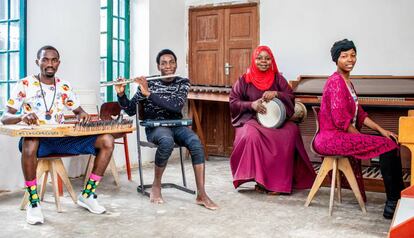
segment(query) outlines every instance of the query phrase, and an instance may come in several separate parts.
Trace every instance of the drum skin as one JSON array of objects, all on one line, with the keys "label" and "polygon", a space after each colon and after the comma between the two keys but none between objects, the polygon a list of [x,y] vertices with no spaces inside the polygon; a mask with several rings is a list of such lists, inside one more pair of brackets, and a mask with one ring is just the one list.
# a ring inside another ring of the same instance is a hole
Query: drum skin
[{"label": "drum skin", "polygon": [[292,116],[289,120],[290,120],[297,123],[302,123],[307,117],[307,111],[306,107],[303,103],[296,101],[295,104],[294,110],[294,114]]},{"label": "drum skin", "polygon": [[259,123],[263,126],[269,128],[278,128],[283,125],[283,124],[286,119],[286,110],[284,105],[283,102],[276,98],[275,98],[268,102],[263,102],[263,103],[266,108],[266,114],[263,114],[257,113],[257,118]]}]

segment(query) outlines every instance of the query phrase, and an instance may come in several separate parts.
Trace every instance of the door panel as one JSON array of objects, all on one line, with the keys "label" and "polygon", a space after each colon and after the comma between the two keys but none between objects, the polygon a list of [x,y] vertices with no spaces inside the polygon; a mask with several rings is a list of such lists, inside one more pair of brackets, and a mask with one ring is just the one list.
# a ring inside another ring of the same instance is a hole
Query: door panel
[{"label": "door panel", "polygon": [[[198,79],[197,84],[202,85],[211,85],[211,84],[215,85],[220,83],[220,73],[217,69],[221,62],[220,58],[220,53],[216,50],[198,50],[193,60],[194,64],[195,62],[194,69]],[[191,83],[194,84],[194,82]]]},{"label": "door panel", "polygon": [[240,8],[230,8],[225,10],[225,28],[224,41],[225,63],[228,62],[231,67],[228,75],[226,75],[225,82],[226,87],[234,84],[237,80],[246,70],[250,64],[251,53],[258,44],[258,34],[257,7],[242,7]]},{"label": "door panel", "polygon": [[196,85],[218,85],[223,84],[224,79],[223,74],[223,69],[221,66],[223,63],[223,50],[222,46],[223,36],[223,29],[222,25],[224,12],[222,9],[218,11],[213,10],[205,11],[190,11],[190,46],[191,50],[190,61],[190,76],[191,84]]},{"label": "door panel", "polygon": [[233,49],[229,49],[229,61],[232,68],[230,69],[230,73],[228,77],[229,81],[228,85],[233,85],[246,70],[250,64],[252,49],[248,49],[244,48],[243,49],[235,48]]},{"label": "door panel", "polygon": [[[190,43],[189,68],[190,78],[192,85],[200,85],[226,87],[231,87],[245,71],[250,64],[251,56],[252,52],[259,42],[258,31],[259,27],[256,2],[247,4],[223,6],[203,8],[194,8],[189,10],[190,27],[189,31]],[[231,124],[229,108],[229,103],[210,101],[199,101],[197,110],[202,111],[201,120],[201,125],[204,136],[208,154],[213,155],[229,156],[231,154],[235,131]],[[226,65],[230,67],[225,68]]]}]

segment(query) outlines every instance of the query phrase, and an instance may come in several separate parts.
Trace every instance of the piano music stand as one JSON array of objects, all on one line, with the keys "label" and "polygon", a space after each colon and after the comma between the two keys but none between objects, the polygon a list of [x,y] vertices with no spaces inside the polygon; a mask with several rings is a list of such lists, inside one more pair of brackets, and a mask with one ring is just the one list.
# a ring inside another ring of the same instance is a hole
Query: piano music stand
[{"label": "piano music stand", "polygon": [[[152,187],[152,184],[144,184],[143,178],[142,161],[141,147],[157,148],[157,145],[147,141],[142,141],[140,137],[140,126],[139,122],[141,118],[140,113],[140,103],[136,103],[136,123],[137,145],[138,153],[139,173],[140,183],[137,188],[137,192],[147,196],[151,195],[145,190]],[[182,176],[183,186],[178,185],[173,183],[162,183],[160,188],[174,188],[191,194],[195,194],[195,191],[188,188],[187,187],[183,158],[182,147],[176,144],[175,143],[174,148],[179,148],[180,156],[180,160]]]}]

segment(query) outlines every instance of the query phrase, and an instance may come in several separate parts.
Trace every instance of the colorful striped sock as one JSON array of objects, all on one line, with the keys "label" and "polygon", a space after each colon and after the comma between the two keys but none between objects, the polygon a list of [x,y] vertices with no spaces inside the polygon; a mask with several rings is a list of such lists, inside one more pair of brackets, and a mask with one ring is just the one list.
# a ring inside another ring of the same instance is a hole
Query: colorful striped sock
[{"label": "colorful striped sock", "polygon": [[84,198],[88,198],[89,197],[96,192],[95,191],[95,190],[99,183],[102,178],[102,176],[99,176],[95,174],[91,173],[91,174],[88,181],[85,186],[84,190],[82,191],[82,195]]},{"label": "colorful striped sock", "polygon": [[28,198],[30,203],[32,207],[36,207],[37,205],[40,201],[37,191],[37,182],[36,177],[34,180],[30,181],[25,181],[26,189],[29,194],[29,196]]}]

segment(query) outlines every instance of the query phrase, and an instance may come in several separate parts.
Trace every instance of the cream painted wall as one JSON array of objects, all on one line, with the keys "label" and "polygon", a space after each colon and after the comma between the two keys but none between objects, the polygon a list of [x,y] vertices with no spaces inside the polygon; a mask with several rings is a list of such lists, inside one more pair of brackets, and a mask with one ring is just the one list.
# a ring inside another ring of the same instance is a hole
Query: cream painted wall
[{"label": "cream painted wall", "polygon": [[155,58],[159,51],[165,48],[169,48],[176,54],[178,66],[176,73],[182,75],[183,77],[187,77],[187,69],[186,50],[187,38],[185,33],[188,26],[188,24],[184,24],[184,16],[186,11],[185,6],[185,0],[179,0],[169,1],[161,0],[151,0],[150,3],[150,53],[149,57],[150,67],[150,73],[158,74]]},{"label": "cream painted wall", "polygon": [[[260,0],[259,6],[260,22],[260,44],[269,45],[274,52],[279,68],[288,79],[293,79],[302,74],[331,74],[335,69],[335,64],[331,62],[329,50],[335,41],[345,38],[351,39],[356,43],[358,54],[358,62],[353,72],[355,74],[381,74],[414,75],[414,44],[414,31],[411,25],[414,20],[414,16],[411,11],[414,7],[414,2],[409,0],[367,0],[363,1],[351,0],[346,2],[335,0],[330,1],[320,0],[307,1],[303,0],[290,1],[282,0]],[[186,0],[186,7],[210,4],[238,3],[247,1],[192,0]]]},{"label": "cream painted wall", "polygon": [[[167,1],[163,0],[137,0],[131,2],[131,77],[146,75],[152,75],[159,74],[156,62],[156,56],[161,49],[168,48],[174,51],[178,59],[178,63],[177,74],[187,78],[186,46],[186,27],[183,26],[185,9],[184,4],[184,0]],[[153,161],[155,153],[155,149],[142,148],[143,160],[145,162]],[[136,156],[131,160],[135,163],[137,154],[136,146],[130,142],[129,144],[133,146],[135,151],[129,154]],[[136,86],[132,84],[131,97],[136,91]],[[145,132],[141,129],[141,137],[145,139]],[[175,150],[172,156],[178,156],[178,150]]]},{"label": "cream painted wall", "polygon": [[266,0],[261,2],[260,9],[261,17],[260,21],[261,43],[270,45],[274,50],[281,69],[290,80],[301,74],[331,74],[336,68],[330,57],[330,48],[335,41],[345,38],[352,39],[356,45],[358,53],[358,62],[353,72],[355,74],[381,74],[414,75],[414,44],[414,31],[412,27],[414,16],[411,11],[414,7],[414,2],[409,0],[367,0],[363,1],[351,0],[345,2],[336,0],[332,1],[317,0],[311,1],[276,1]]}]

